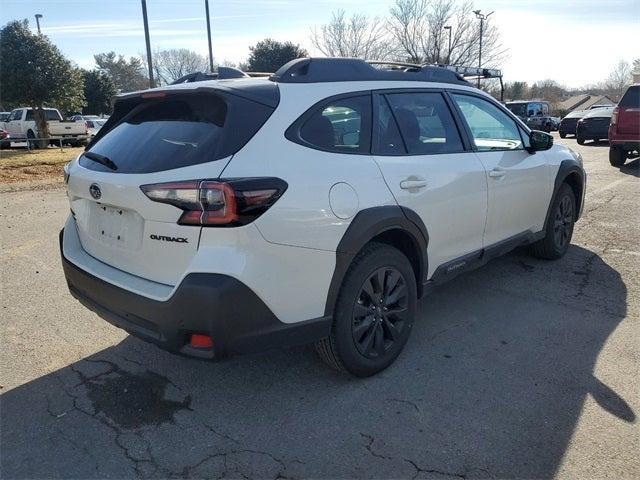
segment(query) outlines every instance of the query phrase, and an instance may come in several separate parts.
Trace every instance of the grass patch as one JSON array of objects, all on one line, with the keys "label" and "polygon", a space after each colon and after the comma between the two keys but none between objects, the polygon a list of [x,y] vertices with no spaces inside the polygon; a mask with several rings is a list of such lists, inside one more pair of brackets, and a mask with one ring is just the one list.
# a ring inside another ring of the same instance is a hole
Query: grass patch
[{"label": "grass patch", "polygon": [[83,151],[84,147],[65,147],[62,151],[58,148],[49,148],[40,150],[14,149],[0,150],[0,184],[13,184],[22,182],[31,183],[49,183],[62,181],[62,166],[77,157]]}]

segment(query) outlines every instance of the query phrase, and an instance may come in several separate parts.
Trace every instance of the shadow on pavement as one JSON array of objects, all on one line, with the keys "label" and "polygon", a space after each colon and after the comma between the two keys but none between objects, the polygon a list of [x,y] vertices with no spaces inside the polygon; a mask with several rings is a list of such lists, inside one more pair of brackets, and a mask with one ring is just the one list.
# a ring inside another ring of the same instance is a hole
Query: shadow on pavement
[{"label": "shadow on pavement", "polygon": [[640,177],[640,158],[636,158],[635,160],[627,161],[620,169],[621,172],[630,175],[637,177]]},{"label": "shadow on pavement", "polygon": [[[542,262],[517,251],[441,288],[422,302],[421,317],[404,352],[393,366],[376,377],[357,381],[326,369],[306,347],[235,358],[217,364],[176,357],[130,337],[119,344],[5,393],[2,397],[2,478],[72,478],[192,477],[441,478],[451,477],[550,478],[558,467],[588,394],[612,416],[630,423],[637,417],[625,400],[594,376],[594,364],[604,344],[626,313],[627,290],[618,273],[593,252],[574,246],[561,262]],[[592,288],[593,283],[606,284],[608,288]]]}]

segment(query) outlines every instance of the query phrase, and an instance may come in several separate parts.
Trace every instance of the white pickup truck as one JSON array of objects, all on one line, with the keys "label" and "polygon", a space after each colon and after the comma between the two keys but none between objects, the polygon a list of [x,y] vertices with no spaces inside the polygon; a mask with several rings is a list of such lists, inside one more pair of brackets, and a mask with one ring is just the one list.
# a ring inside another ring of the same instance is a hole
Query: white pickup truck
[{"label": "white pickup truck", "polygon": [[[65,121],[60,113],[57,109],[49,108],[45,108],[44,111],[49,130],[49,139],[50,143],[57,144],[61,139],[63,143],[78,146],[86,144],[89,137],[85,122],[80,120],[73,121]],[[13,141],[27,140],[36,149],[47,145],[46,140],[35,140],[41,137],[38,131],[34,116],[34,112],[32,108],[26,107],[22,107],[13,110],[5,124],[7,130]]]}]

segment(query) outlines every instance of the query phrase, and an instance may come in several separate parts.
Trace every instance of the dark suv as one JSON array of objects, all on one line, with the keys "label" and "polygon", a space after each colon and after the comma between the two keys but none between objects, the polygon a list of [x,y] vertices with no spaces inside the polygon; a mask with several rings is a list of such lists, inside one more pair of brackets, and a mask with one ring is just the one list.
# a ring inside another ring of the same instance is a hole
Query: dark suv
[{"label": "dark suv", "polygon": [[616,107],[614,108],[608,132],[608,136],[610,145],[610,163],[614,166],[622,166],[625,162],[627,158],[631,158],[635,151],[636,156],[640,151],[640,84],[634,84],[629,87]]}]

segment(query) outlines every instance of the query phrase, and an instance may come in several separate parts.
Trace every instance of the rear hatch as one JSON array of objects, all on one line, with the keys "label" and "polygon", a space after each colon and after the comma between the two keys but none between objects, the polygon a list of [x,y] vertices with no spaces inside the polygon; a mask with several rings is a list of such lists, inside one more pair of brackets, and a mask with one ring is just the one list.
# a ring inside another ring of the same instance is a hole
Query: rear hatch
[{"label": "rear hatch", "polygon": [[618,104],[617,123],[617,133],[625,135],[631,135],[640,142],[640,85],[632,85],[627,90]]},{"label": "rear hatch", "polygon": [[145,185],[193,181],[198,182],[219,177],[232,155],[242,147],[265,122],[275,108],[227,92],[191,88],[186,91],[153,92],[126,97],[116,103],[113,115],[97,135],[84,154],[69,167],[67,189],[81,244],[84,250],[98,260],[129,273],[167,285],[174,285],[180,280],[197,250],[201,227],[196,225],[183,225],[178,223],[184,212],[176,206],[151,200],[140,188]]}]

